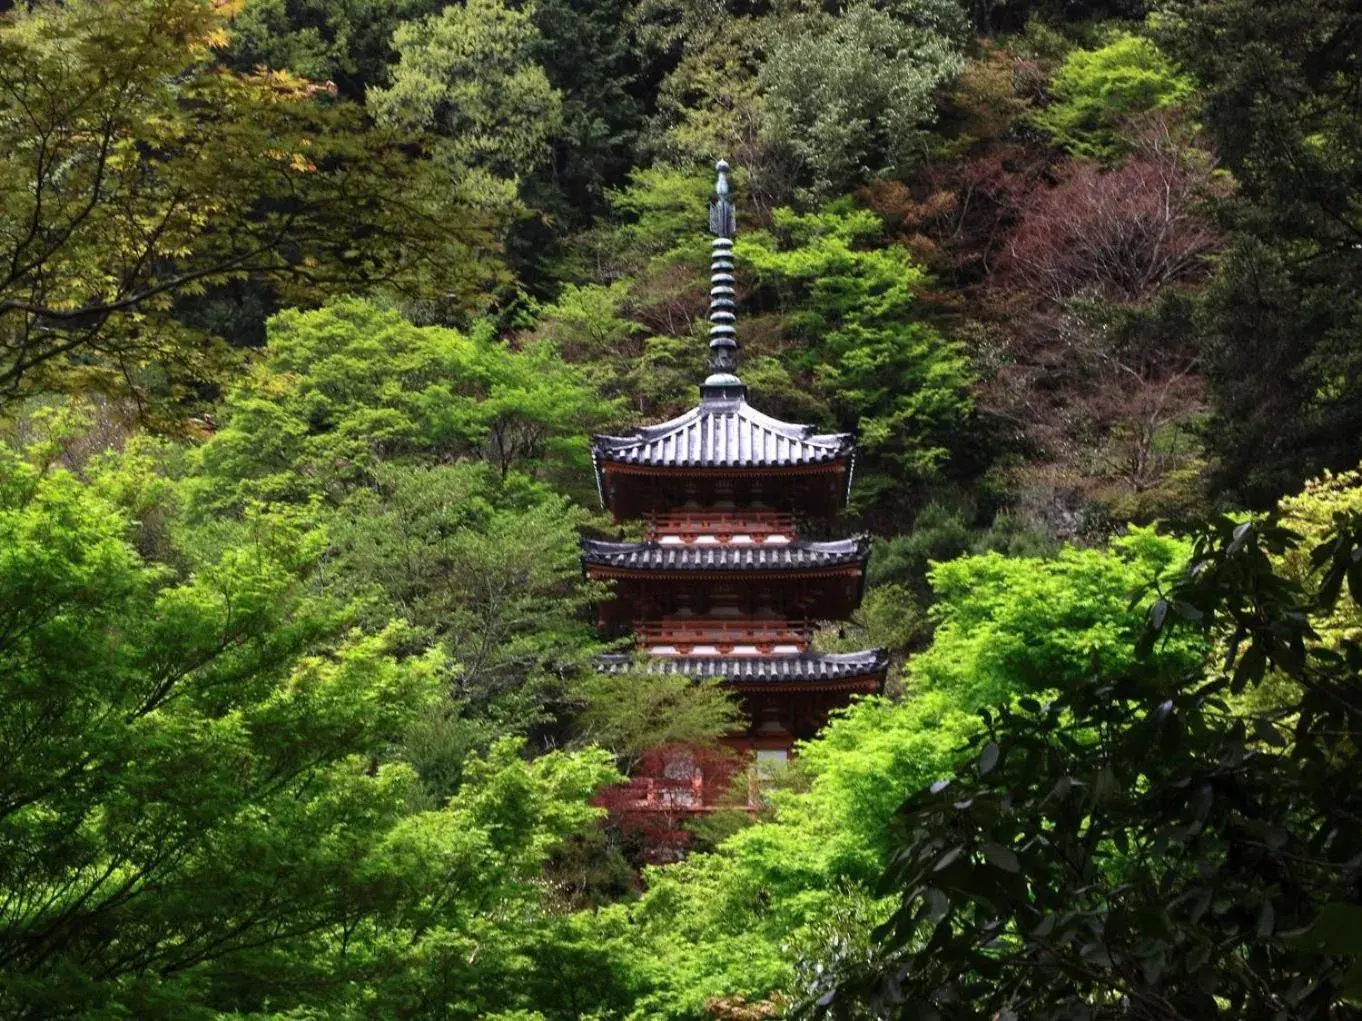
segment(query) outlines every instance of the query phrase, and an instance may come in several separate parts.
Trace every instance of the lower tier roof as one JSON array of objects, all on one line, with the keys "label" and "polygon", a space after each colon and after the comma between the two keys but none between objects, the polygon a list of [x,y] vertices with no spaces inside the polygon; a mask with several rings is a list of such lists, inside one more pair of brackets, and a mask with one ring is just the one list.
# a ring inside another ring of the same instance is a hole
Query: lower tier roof
[{"label": "lower tier roof", "polygon": [[608,654],[597,658],[598,668],[604,672],[616,673],[639,669],[647,673],[678,673],[694,677],[716,677],[740,686],[761,685],[784,686],[788,684],[822,686],[828,683],[874,678],[877,686],[888,666],[888,654],[883,648],[849,653],[806,653],[784,656],[654,656],[640,658],[627,654]]}]

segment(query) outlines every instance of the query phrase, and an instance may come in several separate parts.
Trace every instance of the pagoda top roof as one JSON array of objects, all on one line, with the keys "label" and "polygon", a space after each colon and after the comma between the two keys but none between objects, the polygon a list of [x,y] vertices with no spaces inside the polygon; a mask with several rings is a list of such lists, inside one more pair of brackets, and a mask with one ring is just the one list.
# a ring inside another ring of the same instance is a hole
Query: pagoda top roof
[{"label": "pagoda top roof", "polygon": [[783,422],[761,412],[741,398],[704,398],[700,404],[674,419],[621,436],[599,435],[592,438],[592,453],[599,469],[605,462],[654,467],[751,468],[806,466],[831,463],[854,453],[854,440],[849,433],[819,434],[813,426]]},{"label": "pagoda top roof", "polygon": [[745,545],[695,545],[663,544],[655,541],[635,542],[583,541],[583,562],[589,566],[668,571],[764,571],[801,570],[864,564],[869,554],[869,537],[856,536],[851,538],[828,542],[801,540],[781,544]]},{"label": "pagoda top roof", "polygon": [[[842,463],[842,499],[849,495],[856,446],[849,433],[819,433],[814,426],[779,421],[747,404],[747,388],[738,375],[737,303],[734,250],[737,219],[729,177],[730,166],[722,159],[716,163],[717,179],[709,213],[709,228],[712,235],[708,375],[700,386],[700,403],[678,417],[659,424],[641,427],[625,435],[596,435],[591,440],[592,457],[601,504],[615,510],[616,490],[606,485],[605,473],[613,466],[631,474],[678,472],[687,476],[707,470],[806,469],[812,474]],[[639,501],[636,497],[624,502],[636,510]]]},{"label": "pagoda top roof", "polygon": [[787,656],[715,656],[653,656],[641,660],[628,654],[609,654],[597,658],[598,670],[609,673],[618,673],[637,668],[649,673],[678,673],[692,677],[719,677],[731,683],[780,685],[837,682],[883,674],[888,665],[888,654],[883,648],[849,653],[805,653]]}]

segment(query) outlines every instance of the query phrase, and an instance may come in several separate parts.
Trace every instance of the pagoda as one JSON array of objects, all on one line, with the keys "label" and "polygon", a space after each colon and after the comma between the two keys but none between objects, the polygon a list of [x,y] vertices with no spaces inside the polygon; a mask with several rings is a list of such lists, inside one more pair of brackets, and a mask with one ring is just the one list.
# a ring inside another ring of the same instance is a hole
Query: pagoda
[{"label": "pagoda", "polygon": [[[617,522],[642,519],[647,533],[643,542],[585,541],[582,558],[588,578],[613,582],[613,597],[599,606],[599,624],[606,634],[635,636],[636,653],[604,656],[599,668],[608,671],[678,672],[692,678],[717,678],[739,697],[748,725],[723,743],[763,770],[789,759],[798,741],[814,737],[833,710],[846,706],[855,695],[881,691],[888,664],[884,649],[835,654],[814,651],[811,638],[818,622],[847,618],[861,602],[869,547],[866,535],[821,542],[804,537],[812,528],[820,535],[846,502],[853,476],[855,448],[851,435],[776,420],[753,407],[737,371],[738,351],[733,247],[736,224],[726,163],[720,161],[709,221],[712,243],[708,376],[700,387],[700,403],[677,418],[624,435],[593,436],[592,455],[600,501]],[[629,786],[625,810],[709,811],[727,794],[729,769],[707,777],[691,760],[647,763]]]}]

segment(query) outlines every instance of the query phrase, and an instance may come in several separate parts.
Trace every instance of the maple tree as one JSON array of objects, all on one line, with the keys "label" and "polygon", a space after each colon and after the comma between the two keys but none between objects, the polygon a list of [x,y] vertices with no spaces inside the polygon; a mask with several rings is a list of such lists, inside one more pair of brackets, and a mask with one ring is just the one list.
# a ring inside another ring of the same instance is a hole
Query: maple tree
[{"label": "maple tree", "polygon": [[0,148],[8,153],[0,177],[0,402],[41,391],[94,388],[159,398],[224,371],[226,351],[176,316],[176,300],[235,280],[267,280],[281,301],[308,302],[330,289],[405,288],[459,305],[488,274],[492,223],[422,158],[419,140],[371,131],[358,107],[332,98],[326,89],[282,72],[231,73],[214,65],[213,52],[226,43],[226,8],[203,0],[133,0],[115,5],[80,0],[12,12],[0,22]]}]

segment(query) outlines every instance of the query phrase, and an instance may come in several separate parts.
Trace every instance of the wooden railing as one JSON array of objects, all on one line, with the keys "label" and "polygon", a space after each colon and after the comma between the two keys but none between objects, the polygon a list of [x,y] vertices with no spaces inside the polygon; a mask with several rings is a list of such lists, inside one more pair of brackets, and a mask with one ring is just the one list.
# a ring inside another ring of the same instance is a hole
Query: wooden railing
[{"label": "wooden railing", "polygon": [[697,771],[690,780],[675,780],[651,777],[637,777],[630,780],[625,790],[625,795],[620,801],[620,807],[630,811],[705,811],[705,803],[703,776]]},{"label": "wooden railing", "polygon": [[775,646],[792,645],[802,652],[807,648],[812,624],[803,621],[744,619],[673,618],[640,623],[634,626],[638,645],[644,649],[660,646],[671,646],[680,654],[688,654],[697,646],[713,646],[721,654],[730,654],[734,646],[755,646],[759,654],[769,654]]},{"label": "wooden railing", "polygon": [[727,513],[715,511],[669,512],[648,515],[646,519],[649,537],[655,539],[661,536],[677,536],[686,544],[694,543],[700,536],[711,536],[719,543],[729,543],[735,535],[748,536],[753,543],[763,543],[771,536],[795,537],[796,527],[793,515],[782,513],[744,510]]},{"label": "wooden railing", "polygon": [[757,786],[752,782],[746,802],[735,802],[730,791],[708,788],[699,772],[689,780],[676,780],[652,777],[637,777],[630,779],[619,794],[612,798],[610,807],[616,811],[633,812],[687,813],[705,813],[723,810],[757,811],[761,805]]}]

